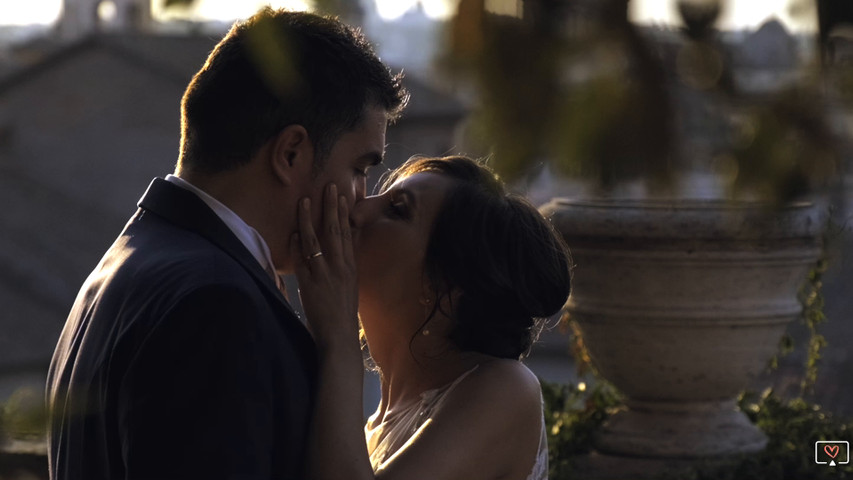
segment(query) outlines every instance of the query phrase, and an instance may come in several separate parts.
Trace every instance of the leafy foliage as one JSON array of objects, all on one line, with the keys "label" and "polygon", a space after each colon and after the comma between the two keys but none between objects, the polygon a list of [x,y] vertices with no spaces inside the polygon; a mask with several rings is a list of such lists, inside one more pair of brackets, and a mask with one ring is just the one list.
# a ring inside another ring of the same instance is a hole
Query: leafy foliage
[{"label": "leafy foliage", "polygon": [[589,453],[592,445],[593,435],[614,409],[621,405],[621,397],[611,385],[603,381],[598,381],[588,392],[584,383],[562,385],[541,381],[545,406],[545,418],[549,447],[549,480],[559,480],[573,478],[571,460],[573,456]]},{"label": "leafy foliage", "polygon": [[26,439],[37,439],[44,438],[47,422],[47,418],[43,396],[39,394],[33,389],[24,387],[18,389],[9,397],[4,405],[0,405],[0,432],[9,438]]},{"label": "leafy foliage", "polygon": [[853,442],[853,419],[837,419],[831,413],[823,411],[818,405],[811,404],[800,398],[789,401],[785,401],[773,394],[772,390],[766,390],[762,395],[744,394],[739,400],[739,406],[756,425],[767,434],[769,440],[767,448],[761,453],[742,457],[730,476],[696,476],[697,480],[749,478],[758,480],[769,479],[790,480],[797,479],[853,478],[853,464],[840,465],[835,468],[814,464],[814,445],[817,440],[833,440]]},{"label": "leafy foliage", "polygon": [[825,337],[818,332],[818,326],[827,320],[824,311],[824,298],[822,292],[822,277],[828,266],[828,260],[823,256],[811,271],[807,282],[800,292],[800,300],[803,306],[802,318],[809,331],[810,335],[807,347],[807,356],[804,377],[801,383],[802,392],[806,393],[811,391],[817,379],[817,372],[822,350],[827,344]]},{"label": "leafy foliage", "polygon": [[164,8],[181,7],[188,7],[195,3],[196,0],[162,0],[162,4]]},{"label": "leafy foliage", "polygon": [[784,201],[796,198],[825,186],[835,177],[838,160],[836,148],[837,143],[826,121],[825,106],[816,86],[804,82],[779,93],[767,103],[757,103],[748,108],[740,120],[741,129],[731,151],[738,164],[738,173],[732,186],[734,191],[752,189],[764,197]]},{"label": "leafy foliage", "polygon": [[[834,250],[838,241],[842,236],[846,228],[834,221],[833,209],[830,208],[827,217],[827,224],[823,231],[820,256],[810,271],[806,280],[798,293],[798,299],[802,307],[800,318],[801,323],[806,326],[809,336],[805,346],[806,354],[803,376],[800,385],[800,395],[809,395],[814,393],[814,386],[817,380],[818,369],[822,357],[820,352],[828,345],[828,341],[819,331],[819,327],[828,320],[824,312],[823,277],[830,263],[830,252]],[[778,367],[780,358],[789,354],[795,350],[797,346],[792,335],[787,332],[780,340],[779,351],[769,362],[768,369],[772,370]]]},{"label": "leafy foliage", "polygon": [[[699,480],[812,480],[853,478],[853,464],[834,466],[816,465],[814,461],[814,444],[820,440],[847,441],[853,444],[853,419],[840,419],[800,398],[785,402],[769,389],[762,394],[746,393],[739,398],[738,406],[768,437],[769,441],[765,450],[755,454],[741,455],[724,460],[716,459],[699,461],[688,471],[679,471],[675,477],[664,475],[660,479]],[[575,478],[571,458],[590,452],[594,433],[621,403],[619,394],[607,382],[599,381],[589,391],[574,385],[560,385],[542,381],[545,404],[545,416],[549,444],[550,480],[561,480]]]}]

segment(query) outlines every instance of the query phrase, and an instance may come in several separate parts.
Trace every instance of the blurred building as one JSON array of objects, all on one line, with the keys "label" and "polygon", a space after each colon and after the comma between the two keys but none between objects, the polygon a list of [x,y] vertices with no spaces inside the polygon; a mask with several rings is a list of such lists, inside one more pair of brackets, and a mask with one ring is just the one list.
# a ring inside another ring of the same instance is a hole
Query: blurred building
[{"label": "blurred building", "polygon": [[372,1],[366,1],[363,8],[364,14],[363,24],[365,33],[376,46],[377,50],[383,61],[397,65],[403,65],[408,73],[417,76],[435,76],[435,61],[444,44],[446,29],[448,22],[435,20],[428,17],[420,1],[400,17],[392,21],[386,20],[380,17]]},{"label": "blurred building", "polygon": [[97,31],[112,31],[123,32],[148,30],[152,27],[151,0],[63,0],[63,13],[56,27],[58,36],[65,41],[74,40]]}]

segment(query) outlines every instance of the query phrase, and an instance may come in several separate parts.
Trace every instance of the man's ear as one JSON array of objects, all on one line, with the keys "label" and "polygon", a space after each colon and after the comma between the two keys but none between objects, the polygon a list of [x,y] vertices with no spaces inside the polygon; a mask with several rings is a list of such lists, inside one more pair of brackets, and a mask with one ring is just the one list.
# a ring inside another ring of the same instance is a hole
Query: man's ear
[{"label": "man's ear", "polygon": [[305,128],[300,125],[291,125],[286,127],[270,141],[270,163],[274,174],[284,185],[289,186],[296,180],[304,177],[305,172],[310,172],[313,167],[314,155],[313,145]]}]

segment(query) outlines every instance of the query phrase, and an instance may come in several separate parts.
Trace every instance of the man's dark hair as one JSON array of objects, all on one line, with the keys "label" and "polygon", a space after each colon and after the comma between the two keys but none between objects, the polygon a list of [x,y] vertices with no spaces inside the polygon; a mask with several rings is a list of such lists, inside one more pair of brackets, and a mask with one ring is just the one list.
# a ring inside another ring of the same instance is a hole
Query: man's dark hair
[{"label": "man's dark hair", "polygon": [[306,129],[315,149],[315,167],[322,164],[340,135],[358,125],[367,108],[375,106],[385,110],[390,121],[396,119],[407,103],[408,94],[401,84],[401,74],[393,75],[379,59],[360,32],[334,19],[303,12],[276,10],[265,7],[246,21],[236,23],[214,49],[189,85],[182,99],[182,138],[179,164],[184,168],[207,173],[215,173],[235,168],[248,162],[263,145],[289,125],[301,125]]}]

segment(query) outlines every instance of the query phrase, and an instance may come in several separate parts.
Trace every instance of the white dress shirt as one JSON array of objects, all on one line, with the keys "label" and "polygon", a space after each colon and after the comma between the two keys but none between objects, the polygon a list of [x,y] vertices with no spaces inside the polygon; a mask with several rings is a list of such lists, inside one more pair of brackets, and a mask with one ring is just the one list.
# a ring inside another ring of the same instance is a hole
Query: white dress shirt
[{"label": "white dress shirt", "polygon": [[233,211],[211,196],[182,178],[169,174],[165,179],[171,183],[194,193],[218,216],[248,250],[261,266],[271,277],[280,291],[285,294],[284,282],[276,272],[268,245],[258,232],[244,221]]}]

